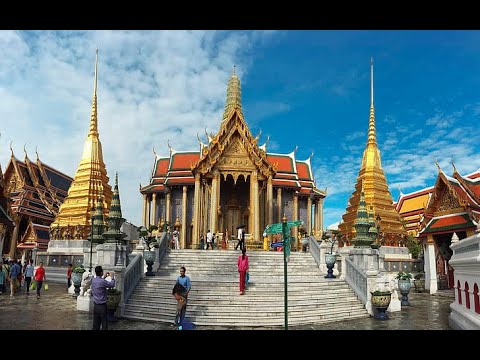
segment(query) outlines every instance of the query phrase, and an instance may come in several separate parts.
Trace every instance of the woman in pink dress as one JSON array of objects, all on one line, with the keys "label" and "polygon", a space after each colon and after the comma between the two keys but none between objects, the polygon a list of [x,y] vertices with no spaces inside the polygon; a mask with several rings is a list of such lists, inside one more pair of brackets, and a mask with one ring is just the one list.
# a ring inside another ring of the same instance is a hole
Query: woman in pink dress
[{"label": "woman in pink dress", "polygon": [[239,256],[238,259],[237,263],[238,269],[240,276],[240,295],[244,295],[245,285],[245,279],[246,273],[249,269],[249,266],[248,257],[246,254],[246,249],[242,247],[242,255]]}]

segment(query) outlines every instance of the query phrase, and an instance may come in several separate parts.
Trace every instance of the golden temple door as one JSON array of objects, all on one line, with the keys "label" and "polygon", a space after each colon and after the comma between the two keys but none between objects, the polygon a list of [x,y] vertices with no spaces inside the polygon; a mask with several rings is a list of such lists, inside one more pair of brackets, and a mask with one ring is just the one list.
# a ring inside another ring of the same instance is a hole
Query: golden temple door
[{"label": "golden temple door", "polygon": [[226,227],[228,230],[230,239],[228,240],[231,240],[233,235],[234,240],[236,238],[237,230],[237,226],[241,225],[240,224],[241,218],[241,211],[239,206],[228,206],[227,211],[227,218]]}]

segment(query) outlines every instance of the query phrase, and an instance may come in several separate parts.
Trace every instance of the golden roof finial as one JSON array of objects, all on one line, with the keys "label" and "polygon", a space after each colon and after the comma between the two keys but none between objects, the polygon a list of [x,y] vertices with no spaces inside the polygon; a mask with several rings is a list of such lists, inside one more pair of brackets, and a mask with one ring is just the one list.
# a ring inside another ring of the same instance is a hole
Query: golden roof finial
[{"label": "golden roof finial", "polygon": [[233,75],[236,75],[236,66],[234,63],[233,68]]},{"label": "golden roof finial", "polygon": [[156,157],[157,155],[157,154],[155,150],[155,146],[153,146],[153,153]]},{"label": "golden roof finial", "polygon": [[241,101],[241,86],[240,81],[236,73],[236,68],[234,65],[234,70],[228,82],[227,89],[226,103],[224,112],[223,116],[223,120],[225,120],[231,112],[235,109],[243,116]]},{"label": "golden roof finial", "polygon": [[38,146],[38,144],[35,148],[36,158],[37,156],[37,161],[39,161]]},{"label": "golden roof finial", "polygon": [[25,142],[24,147],[25,158],[28,158],[28,155],[26,149],[26,144]]},{"label": "golden roof finial", "polygon": [[94,81],[94,87],[92,103],[90,126],[89,136],[91,135],[98,136],[98,128],[97,107],[97,93],[98,71],[98,47],[96,50],[96,60],[95,64]]},{"label": "golden roof finial", "polygon": [[374,90],[373,84],[374,86],[373,69],[373,56],[371,59],[371,103],[369,121],[368,140],[368,144],[376,144],[376,137],[375,122],[374,101],[374,93],[373,88]]},{"label": "golden roof finial", "polygon": [[451,160],[451,164],[453,168],[454,172],[454,173],[458,173],[458,172],[454,163],[453,157]]},{"label": "golden roof finial", "polygon": [[13,148],[12,147],[13,141],[10,142],[11,157],[14,157]]},{"label": "golden roof finial", "polygon": [[371,57],[371,106],[374,106],[374,92],[373,71],[373,57]]},{"label": "golden roof finial", "polygon": [[441,171],[442,171],[437,159],[435,159],[435,164],[440,172]]}]

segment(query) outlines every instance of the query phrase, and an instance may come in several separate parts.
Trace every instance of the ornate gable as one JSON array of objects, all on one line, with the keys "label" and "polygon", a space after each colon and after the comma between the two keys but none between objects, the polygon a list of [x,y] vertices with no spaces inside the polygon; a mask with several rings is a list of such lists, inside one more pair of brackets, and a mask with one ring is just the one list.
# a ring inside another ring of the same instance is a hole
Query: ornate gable
[{"label": "ornate gable", "polygon": [[264,152],[260,150],[257,144],[258,138],[253,138],[248,127],[238,111],[234,111],[231,115],[230,119],[222,123],[219,131],[208,146],[204,148],[202,153],[198,162],[192,165],[192,173],[199,172],[204,175],[210,172],[214,166],[224,170],[258,170],[260,179],[262,177],[266,178],[270,175],[274,176],[274,169],[268,161]]},{"label": "ornate gable", "polygon": [[213,137],[208,136],[209,144],[205,146],[201,145],[201,152],[199,160],[192,165],[191,169],[194,174],[199,173],[203,175],[210,173],[215,166],[225,170],[235,171],[235,169],[248,170],[252,171],[257,170],[260,179],[270,176],[274,176],[275,169],[267,160],[266,153],[259,148],[257,144],[260,134],[254,138],[251,133],[243,117],[241,101],[241,90],[240,81],[236,74],[235,69],[228,83],[225,109],[222,121],[218,133]]},{"label": "ornate gable", "polygon": [[5,172],[5,179],[4,196],[9,197],[11,193],[19,190],[24,187],[24,183],[21,172],[18,170],[15,157],[12,156],[10,161]]},{"label": "ornate gable", "polygon": [[439,216],[460,211],[465,211],[467,203],[461,198],[453,188],[443,171],[440,171],[435,184],[431,198],[425,210],[425,219],[427,222],[434,216]]}]

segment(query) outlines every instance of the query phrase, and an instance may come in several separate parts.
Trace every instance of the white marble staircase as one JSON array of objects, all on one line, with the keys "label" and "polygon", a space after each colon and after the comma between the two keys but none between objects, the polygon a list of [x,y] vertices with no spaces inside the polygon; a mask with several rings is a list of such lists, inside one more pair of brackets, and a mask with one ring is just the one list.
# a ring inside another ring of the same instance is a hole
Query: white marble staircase
[{"label": "white marble staircase", "polygon": [[[239,295],[239,277],[236,263],[241,251],[227,250],[168,250],[155,277],[143,277],[125,307],[124,317],[128,318],[173,323],[176,303],[171,292],[181,266],[185,266],[192,283],[186,318],[197,325],[251,327],[284,326],[284,285],[283,252],[261,252],[257,251],[249,253],[251,283],[243,296]],[[368,317],[365,308],[345,282],[337,279],[325,280],[311,255],[307,253],[293,253],[288,264],[288,310],[289,326],[315,324],[359,318]]]}]

